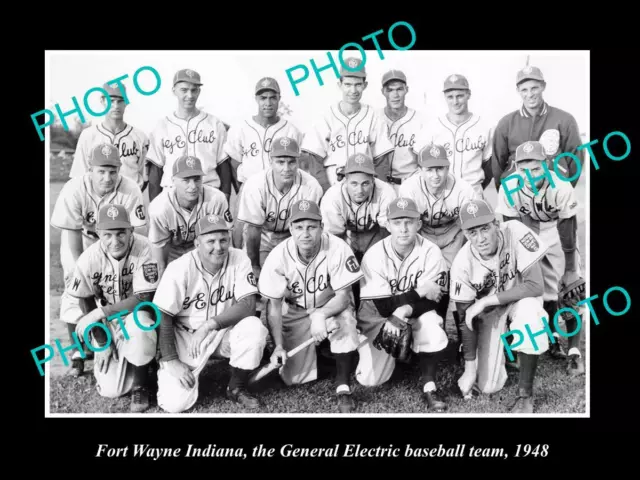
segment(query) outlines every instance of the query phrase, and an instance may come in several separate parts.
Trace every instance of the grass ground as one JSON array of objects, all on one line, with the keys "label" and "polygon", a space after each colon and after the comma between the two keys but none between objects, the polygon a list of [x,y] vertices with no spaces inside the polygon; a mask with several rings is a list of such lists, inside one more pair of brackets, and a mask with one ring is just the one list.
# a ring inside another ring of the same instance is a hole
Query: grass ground
[{"label": "grass ground", "polygon": [[[86,362],[84,375],[77,380],[65,376],[66,368],[58,354],[47,366],[51,374],[50,413],[129,413],[130,396],[117,399],[102,398],[96,392],[91,360]],[[332,373],[329,368],[327,375],[315,382],[301,386],[285,388],[278,378],[266,378],[258,387],[257,391],[264,405],[257,413],[286,413],[305,414],[338,413],[333,398]],[[565,374],[563,362],[555,361],[544,354],[540,359],[536,380],[536,412],[543,414],[585,413],[585,376],[574,379]],[[356,384],[354,392],[358,403],[357,413],[421,413],[426,410],[420,402],[418,386],[419,372],[417,365],[404,365],[397,369],[393,379],[387,384],[379,387],[365,388]],[[509,370],[509,378],[504,389],[496,395],[482,396],[466,402],[461,398],[456,384],[463,370],[455,363],[455,353],[449,347],[439,368],[438,386],[449,402],[449,414],[495,414],[506,413],[517,392],[517,370]],[[201,374],[199,402],[188,413],[243,413],[242,409],[225,399],[224,393],[229,377],[227,361],[217,361],[207,366]],[[59,298],[63,288],[63,279],[59,255],[60,233],[51,227],[51,275],[50,344],[57,338],[65,345],[69,344],[66,327],[59,322]],[[63,184],[65,166],[52,164],[51,211]],[[584,208],[579,215],[579,241],[584,264],[585,242],[585,227]],[[581,180],[576,191],[583,206],[586,199],[585,186]],[[450,317],[447,322],[450,338],[455,339],[457,335]],[[162,413],[152,396],[152,405],[147,413]],[[495,189],[488,194],[490,202],[495,200]]]}]

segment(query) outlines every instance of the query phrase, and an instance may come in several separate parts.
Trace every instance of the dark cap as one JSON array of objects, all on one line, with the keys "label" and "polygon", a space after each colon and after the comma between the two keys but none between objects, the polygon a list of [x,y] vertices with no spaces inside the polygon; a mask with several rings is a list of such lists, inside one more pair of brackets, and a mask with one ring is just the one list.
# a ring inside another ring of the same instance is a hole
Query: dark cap
[{"label": "dark cap", "polygon": [[111,204],[107,204],[100,208],[97,217],[96,228],[100,230],[104,230],[126,228],[132,227],[128,213],[123,205]]},{"label": "dark cap", "polygon": [[388,205],[387,212],[387,219],[410,218],[422,218],[416,204],[411,198],[399,197],[394,200]]},{"label": "dark cap", "polygon": [[372,175],[376,174],[372,158],[365,154],[358,153],[350,156],[347,160],[345,167],[344,174],[355,173],[363,173]]},{"label": "dark cap", "polygon": [[403,81],[406,85],[407,81],[406,75],[402,71],[393,69],[388,71],[383,75],[382,80],[382,86],[384,86],[388,83],[392,81]]},{"label": "dark cap", "polygon": [[272,158],[277,157],[300,157],[300,148],[297,141],[295,139],[288,137],[281,137],[273,140],[271,147],[270,155]]},{"label": "dark cap", "polygon": [[106,91],[108,96],[113,97],[119,97],[124,99],[126,94],[126,89],[124,85],[120,83],[120,86],[116,85],[115,86],[105,83],[102,88]]},{"label": "dark cap", "polygon": [[271,90],[279,94],[281,93],[280,88],[278,82],[274,79],[270,77],[264,77],[257,82],[255,89],[255,96],[266,90]]},{"label": "dark cap", "polygon": [[425,147],[420,151],[419,156],[419,161],[421,166],[425,168],[432,167],[446,167],[450,166],[450,162],[446,155],[446,151],[443,146],[437,145],[432,144]]},{"label": "dark cap", "polygon": [[221,231],[229,231],[230,227],[222,216],[219,216],[214,214],[210,214],[199,219],[199,221],[197,222],[195,230],[196,236],[200,236],[205,234],[210,233]]},{"label": "dark cap", "polygon": [[515,160],[516,163],[521,161],[528,160],[540,160],[545,161],[546,157],[543,146],[540,142],[536,141],[527,141],[517,147],[516,151]]},{"label": "dark cap", "polygon": [[202,169],[201,161],[197,157],[189,156],[181,156],[174,162],[173,167],[173,177],[182,178],[190,177],[195,176],[206,176]]},{"label": "dark cap", "polygon": [[342,60],[341,63],[340,76],[352,76],[357,77],[366,78],[365,62],[361,59],[353,57],[351,57]]},{"label": "dark cap", "polygon": [[459,216],[461,223],[461,228],[466,230],[475,227],[489,223],[495,220],[495,215],[489,204],[483,200],[473,200],[462,205]]},{"label": "dark cap", "polygon": [[544,81],[543,75],[541,71],[538,67],[531,66],[527,66],[517,72],[516,85],[526,80],[535,80]]},{"label": "dark cap", "polygon": [[444,83],[443,92],[450,90],[469,90],[469,84],[468,80],[464,76],[457,74],[453,74],[445,79]]},{"label": "dark cap", "polygon": [[110,166],[119,167],[122,165],[117,148],[113,145],[104,143],[96,146],[92,149],[89,162],[90,166]]},{"label": "dark cap", "polygon": [[290,221],[291,223],[302,220],[316,220],[323,221],[320,209],[317,203],[313,201],[307,200],[300,200],[294,204],[291,208],[291,212]]},{"label": "dark cap", "polygon": [[189,82],[199,86],[202,85],[201,80],[200,74],[194,70],[190,69],[182,69],[177,72],[174,76],[173,83],[174,87],[178,82]]}]

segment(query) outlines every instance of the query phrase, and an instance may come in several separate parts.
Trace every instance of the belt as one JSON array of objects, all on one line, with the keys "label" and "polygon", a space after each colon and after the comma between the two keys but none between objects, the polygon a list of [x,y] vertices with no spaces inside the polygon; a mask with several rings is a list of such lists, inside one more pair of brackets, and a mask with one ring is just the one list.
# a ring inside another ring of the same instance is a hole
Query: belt
[{"label": "belt", "polygon": [[192,333],[196,332],[196,329],[193,329],[188,327],[182,323],[177,322],[175,325],[183,330],[187,331],[188,333]]},{"label": "belt", "polygon": [[402,183],[402,179],[391,177],[393,176],[388,175],[387,177],[387,181],[394,184],[401,185]]}]

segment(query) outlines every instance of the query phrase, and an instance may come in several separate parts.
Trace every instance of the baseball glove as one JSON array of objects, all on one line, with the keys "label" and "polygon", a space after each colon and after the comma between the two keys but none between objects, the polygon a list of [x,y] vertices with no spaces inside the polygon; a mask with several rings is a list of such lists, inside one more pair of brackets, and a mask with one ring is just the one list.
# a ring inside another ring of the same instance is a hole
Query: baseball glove
[{"label": "baseball glove", "polygon": [[[386,351],[391,356],[402,362],[406,362],[411,358],[412,329],[410,325],[406,322],[393,315],[388,317],[385,323],[378,333],[374,340],[373,344],[377,349]],[[399,329],[399,334],[393,334],[388,332],[384,327],[388,323]]]},{"label": "baseball glove", "polygon": [[562,285],[558,297],[558,305],[559,309],[566,308],[572,308],[577,311],[578,306],[578,302],[585,299],[586,291],[586,283],[584,278],[580,278],[569,285]]}]

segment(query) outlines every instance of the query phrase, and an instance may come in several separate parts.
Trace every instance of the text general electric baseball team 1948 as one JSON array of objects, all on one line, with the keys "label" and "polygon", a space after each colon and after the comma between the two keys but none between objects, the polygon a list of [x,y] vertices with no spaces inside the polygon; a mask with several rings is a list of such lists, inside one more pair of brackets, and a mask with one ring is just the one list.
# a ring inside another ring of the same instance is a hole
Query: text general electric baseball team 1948
[{"label": "text general electric baseball team 1948", "polygon": [[[318,380],[318,355],[327,355],[335,365],[335,381],[329,392],[339,413],[358,413],[358,390],[387,383],[399,362],[419,366],[416,395],[423,400],[425,412],[446,412],[449,404],[438,385],[438,371],[445,349],[454,348],[464,372],[456,379],[460,396],[471,402],[479,396],[499,392],[505,385],[509,365],[518,369],[518,387],[511,413],[535,413],[536,371],[540,355],[550,355],[567,376],[585,375],[579,312],[594,296],[585,299],[584,271],[577,246],[577,198],[573,190],[584,168],[584,151],[575,117],[543,100],[546,82],[542,70],[529,65],[514,73],[514,88],[522,98],[522,106],[491,125],[469,110],[470,81],[454,71],[442,81],[442,93],[449,112],[432,120],[404,103],[410,80],[402,70],[392,69],[376,80],[387,103],[380,111],[362,102],[363,91],[371,80],[361,57],[340,58],[338,84],[341,94],[306,132],[277,114],[282,89],[273,77],[258,78],[254,91],[259,113],[227,129],[218,117],[195,106],[206,81],[195,68],[177,70],[170,86],[176,98],[176,108],[147,133],[125,122],[126,86],[121,82],[103,85],[105,118],[81,132],[70,174],[55,203],[50,224],[60,230],[65,289],[60,300],[60,320],[68,326],[70,345],[42,346],[31,351],[39,371],[58,352],[72,375],[80,376],[91,356],[98,395],[113,398],[131,394],[131,412],[149,410],[150,389],[157,389],[157,404],[164,412],[187,412],[198,403],[200,373],[212,358],[228,359],[230,375],[226,396],[250,412],[261,408],[261,399],[252,386],[268,373],[279,376],[285,388]],[[486,199],[485,190],[493,182],[499,194],[496,206]],[[157,372],[157,383],[148,379]]]}]

